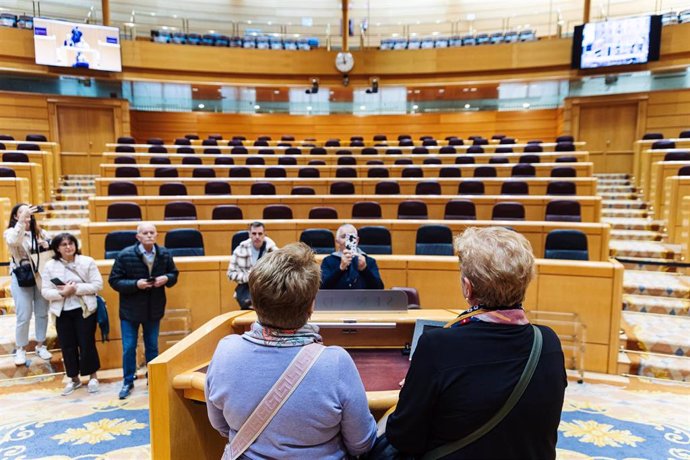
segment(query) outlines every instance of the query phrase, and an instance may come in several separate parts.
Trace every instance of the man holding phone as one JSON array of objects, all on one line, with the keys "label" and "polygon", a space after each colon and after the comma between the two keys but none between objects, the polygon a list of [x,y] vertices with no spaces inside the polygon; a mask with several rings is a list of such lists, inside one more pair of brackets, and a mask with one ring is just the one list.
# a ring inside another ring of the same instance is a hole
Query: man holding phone
[{"label": "man holding phone", "polygon": [[178,278],[178,271],[170,254],[165,248],[156,244],[157,233],[155,225],[148,223],[140,223],[137,229],[137,236],[138,243],[122,250],[115,259],[108,282],[120,295],[119,313],[121,325],[123,353],[123,369],[124,379],[123,386],[119,394],[120,399],[126,399],[132,391],[136,366],[136,350],[139,327],[142,326],[145,349],[145,357],[147,363],[158,355],[158,341],[160,321],[164,315],[166,302],[165,288],[174,286]]},{"label": "man holding phone", "polygon": [[359,239],[356,228],[350,224],[344,224],[337,229],[335,241],[337,250],[324,259],[321,264],[322,278],[321,289],[383,289],[384,285],[381,279],[378,267],[375,260],[364,253],[358,246]]}]

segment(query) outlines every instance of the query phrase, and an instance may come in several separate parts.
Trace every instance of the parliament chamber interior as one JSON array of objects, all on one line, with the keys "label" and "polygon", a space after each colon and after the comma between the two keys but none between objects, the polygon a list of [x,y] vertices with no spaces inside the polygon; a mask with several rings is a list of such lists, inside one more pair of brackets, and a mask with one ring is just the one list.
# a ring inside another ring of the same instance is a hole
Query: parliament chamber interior
[{"label": "parliament chamber interior", "polygon": [[[530,322],[553,328],[562,345],[568,382],[556,446],[556,458],[686,458],[690,457],[690,117],[690,5],[681,1],[530,0],[516,4],[504,0],[407,2],[318,0],[288,7],[284,2],[158,2],[0,1],[0,215],[4,229],[13,228],[17,203],[40,206],[34,217],[49,239],[66,231],[75,236],[82,254],[92,257],[103,280],[102,296],[110,325],[107,341],[96,330],[100,387],[60,395],[69,380],[53,313],[42,338],[32,318],[24,362],[18,363],[18,299],[13,297],[14,255],[6,240],[0,249],[0,458],[221,458],[226,441],[209,422],[205,389],[208,364],[222,338],[250,331],[258,314],[238,307],[236,285],[227,274],[233,251],[250,237],[251,223],[259,220],[278,248],[297,242],[309,244],[319,263],[337,250],[337,230],[346,223],[358,229],[360,249],[376,260],[385,290],[356,294],[319,292],[310,322],[318,325],[324,344],[345,347],[360,372],[371,413],[378,419],[395,404],[410,363],[410,346],[424,321],[448,323],[468,308],[453,240],[469,228],[505,227],[527,238],[537,269],[522,302]],[[147,363],[142,339],[136,349],[136,375],[130,397],[117,399],[123,380],[123,335],[119,307],[122,296],[108,281],[119,251],[135,245],[143,222],[152,223],[180,273],[177,284],[169,288],[158,340],[159,355]],[[394,298],[403,307],[388,308]],[[38,348],[53,354],[44,360]]]}]

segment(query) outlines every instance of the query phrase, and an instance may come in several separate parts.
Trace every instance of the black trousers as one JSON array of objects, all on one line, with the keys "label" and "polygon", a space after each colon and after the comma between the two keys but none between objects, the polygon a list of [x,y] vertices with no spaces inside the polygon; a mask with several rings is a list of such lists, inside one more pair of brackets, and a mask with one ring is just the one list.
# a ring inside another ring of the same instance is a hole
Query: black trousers
[{"label": "black trousers", "polygon": [[95,340],[95,335],[97,323],[97,316],[95,312],[87,318],[83,318],[82,308],[63,312],[56,320],[56,329],[62,352],[63,359],[67,376],[71,378],[81,375],[86,376],[96,372],[101,367]]}]

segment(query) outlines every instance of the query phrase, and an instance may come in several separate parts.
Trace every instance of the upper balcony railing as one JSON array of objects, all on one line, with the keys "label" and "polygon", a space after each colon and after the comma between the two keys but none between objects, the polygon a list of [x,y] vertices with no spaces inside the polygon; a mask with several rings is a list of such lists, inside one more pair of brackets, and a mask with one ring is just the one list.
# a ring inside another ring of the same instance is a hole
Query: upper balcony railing
[{"label": "upper balcony railing", "polygon": [[[520,2],[519,12],[515,12],[515,4],[506,0],[484,0],[481,4],[438,0],[408,0],[404,2],[389,0],[369,0],[351,3],[348,27],[350,48],[412,49],[523,40],[569,35],[575,25],[583,22],[583,0],[529,0]],[[311,0],[307,6],[287,7],[278,0],[269,0],[253,7],[245,2],[230,1],[223,5],[214,4],[213,9],[205,8],[203,2],[167,1],[165,10],[160,10],[158,1],[140,0],[134,10],[129,2],[110,1],[110,25],[120,27],[124,39],[151,39],[162,42],[251,47],[271,49],[310,49],[316,47],[339,49],[341,41],[341,3],[333,0]],[[0,25],[25,25],[30,21],[18,19],[21,15],[60,18],[76,22],[103,23],[103,14],[100,1],[78,0],[0,0]],[[593,0],[591,4],[590,21],[643,14],[666,14],[664,22],[690,21],[688,0],[637,0],[629,1]]]}]

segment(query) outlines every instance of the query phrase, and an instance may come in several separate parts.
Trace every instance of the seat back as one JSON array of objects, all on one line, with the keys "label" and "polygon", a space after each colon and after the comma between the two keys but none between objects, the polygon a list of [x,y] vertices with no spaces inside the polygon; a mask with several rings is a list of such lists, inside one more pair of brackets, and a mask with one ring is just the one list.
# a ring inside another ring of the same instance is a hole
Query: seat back
[{"label": "seat back", "polygon": [[367,254],[392,254],[392,240],[390,232],[385,226],[365,226],[360,228],[358,232],[359,240],[359,248]]},{"label": "seat back", "polygon": [[330,194],[335,195],[351,195],[355,194],[354,184],[350,182],[342,182],[333,182],[330,187]]},{"label": "seat back", "polygon": [[175,201],[166,203],[164,213],[164,220],[197,220],[197,214],[195,206],[192,202],[182,201]]},{"label": "seat back", "polygon": [[338,214],[336,209],[329,207],[315,207],[309,210],[308,219],[338,219]]},{"label": "seat back", "polygon": [[474,177],[497,177],[497,172],[495,168],[490,166],[480,166],[474,169]]},{"label": "seat back", "polygon": [[243,213],[241,208],[235,205],[219,205],[213,208],[212,215],[212,220],[243,220]]},{"label": "seat back", "polygon": [[538,153],[543,152],[543,148],[540,144],[530,143],[524,147],[523,152],[528,153]]},{"label": "seat back", "polygon": [[310,187],[305,187],[299,186],[301,187],[293,187],[291,191],[291,195],[314,195],[316,194],[314,189]]},{"label": "seat back", "polygon": [[380,195],[395,195],[400,194],[400,187],[398,183],[393,181],[384,181],[378,182],[375,186],[375,194]]},{"label": "seat back", "polygon": [[336,173],[335,177],[340,178],[356,178],[357,176],[357,172],[355,168],[349,167],[338,167],[340,168],[336,168]]},{"label": "seat back", "polygon": [[[355,158],[351,156],[343,156],[338,158],[337,163],[338,166],[353,166],[357,164],[357,162]],[[355,173],[356,175],[356,170]]]},{"label": "seat back", "polygon": [[269,182],[256,182],[251,185],[250,192],[251,195],[276,195],[276,190],[275,185]]},{"label": "seat back", "polygon": [[300,236],[300,241],[311,247],[316,254],[331,254],[335,249],[335,240],[332,232],[327,229],[305,229]]},{"label": "seat back", "polygon": [[135,153],[136,149],[132,146],[128,145],[119,145],[115,147],[115,152],[118,153]]},{"label": "seat back", "polygon": [[192,177],[197,178],[215,178],[216,176],[215,170],[212,168],[206,167],[203,167],[199,168],[194,168],[192,172]]},{"label": "seat back", "polygon": [[467,200],[451,200],[445,204],[444,219],[449,220],[476,220],[476,208],[474,202]]},{"label": "seat back", "polygon": [[166,182],[168,183],[161,184],[159,188],[159,195],[164,196],[187,195],[187,188],[183,183],[179,182]]},{"label": "seat back", "polygon": [[546,193],[548,195],[576,195],[576,184],[572,182],[562,181],[556,181],[548,183]]},{"label": "seat back", "polygon": [[234,251],[237,246],[241,243],[249,238],[249,231],[245,230],[243,230],[235,233],[232,238],[231,243],[231,251]]},{"label": "seat back", "polygon": [[549,221],[581,222],[581,208],[579,202],[572,200],[555,200],[547,203],[545,214],[545,220]]},{"label": "seat back", "polygon": [[187,156],[182,159],[182,164],[189,165],[200,165],[203,163],[200,157],[193,157]]},{"label": "seat back", "polygon": [[167,157],[155,156],[156,157],[152,157],[149,161],[149,164],[156,165],[167,165],[171,164],[171,160]]},{"label": "seat back", "polygon": [[136,236],[137,232],[133,230],[123,230],[121,231],[114,231],[107,234],[105,240],[105,250],[104,259],[115,259],[121,250],[137,243]]},{"label": "seat back", "polygon": [[529,187],[528,183],[524,182],[516,181],[509,182],[504,182],[501,187],[501,194],[512,195],[529,195]]},{"label": "seat back", "polygon": [[269,205],[264,208],[263,213],[263,219],[293,219],[293,215],[292,210],[289,206],[277,204],[278,205]]},{"label": "seat back", "polygon": [[442,193],[441,186],[439,182],[435,181],[422,181],[416,184],[415,191],[415,195],[441,195]]},{"label": "seat back", "polygon": [[204,193],[207,195],[231,195],[231,187],[229,183],[220,181],[210,181],[205,184],[204,189]]},{"label": "seat back", "polygon": [[265,161],[264,158],[260,157],[255,157],[251,156],[246,159],[245,164],[249,166],[252,165],[261,166],[265,165]]},{"label": "seat back", "polygon": [[318,178],[320,177],[320,173],[318,169],[313,167],[303,167],[305,168],[300,168],[298,171],[298,177],[303,178]]},{"label": "seat back", "polygon": [[525,211],[524,207],[521,203],[513,202],[502,202],[494,205],[492,212],[492,220],[500,220],[525,221]]},{"label": "seat back", "polygon": [[[679,151],[677,152],[669,152],[665,154],[663,161],[690,161],[690,152],[686,151]],[[10,161],[5,159],[4,154],[3,157],[3,161]],[[28,161],[28,156],[27,159]]]},{"label": "seat back", "polygon": [[418,167],[407,167],[402,170],[402,172],[401,176],[405,178],[420,178],[424,176],[422,168]]},{"label": "seat back", "polygon": [[140,172],[138,168],[129,166],[120,166],[115,169],[115,177],[140,177]]},{"label": "seat back", "polygon": [[571,167],[556,167],[551,170],[551,177],[576,177],[577,173],[575,169]]},{"label": "seat back", "polygon": [[112,182],[108,184],[108,196],[123,196],[130,195],[134,196],[138,195],[138,192],[136,184],[126,181],[119,181],[117,182]]},{"label": "seat back", "polygon": [[521,155],[519,159],[519,163],[524,164],[540,163],[540,157],[537,155],[531,154],[527,154],[525,155]]},{"label": "seat back", "polygon": [[265,171],[265,177],[268,178],[283,178],[287,177],[287,173],[285,169],[281,167],[268,167]]},{"label": "seat back", "polygon": [[461,181],[458,187],[458,194],[463,195],[483,195],[485,192],[485,187],[483,182],[479,181]]},{"label": "seat back", "polygon": [[163,146],[158,145],[154,145],[150,147],[149,146],[148,151],[150,153],[168,153],[168,149]]},{"label": "seat back", "polygon": [[173,229],[166,233],[164,245],[173,257],[190,256],[205,256],[203,237],[202,233],[198,230],[194,229]]},{"label": "seat back", "polygon": [[382,217],[382,212],[380,204],[376,202],[372,201],[363,201],[354,203],[352,209],[352,219],[378,219]]},{"label": "seat back", "polygon": [[660,149],[672,149],[676,148],[676,146],[675,142],[668,140],[658,140],[660,141],[656,141],[652,144],[651,149],[655,150]]},{"label": "seat back", "polygon": [[27,154],[20,152],[15,152],[9,151],[2,154],[2,162],[16,162],[29,163],[29,157]]},{"label": "seat back", "polygon": [[398,208],[398,219],[428,219],[428,213],[426,204],[424,202],[416,200],[406,200],[399,203]]},{"label": "seat back", "polygon": [[511,175],[514,177],[532,177],[536,176],[536,171],[535,167],[530,164],[516,164],[512,169]]},{"label": "seat back", "polygon": [[108,206],[106,220],[109,221],[142,221],[142,214],[141,209],[137,203],[129,202],[119,202],[117,203],[113,203]]},{"label": "seat back", "polygon": [[415,255],[454,255],[454,250],[452,241],[453,237],[452,232],[449,227],[442,225],[425,225],[418,228],[416,236],[416,244]]},{"label": "seat back", "polygon": [[219,156],[221,157],[216,157],[214,160],[214,164],[219,165],[234,165],[234,159],[228,156]]},{"label": "seat back", "polygon": [[156,168],[154,171],[154,177],[161,178],[179,177],[179,175],[177,169],[173,167],[163,167],[161,168]]},{"label": "seat back", "polygon": [[553,230],[547,234],[545,246],[544,258],[549,259],[589,260],[587,238],[583,232],[576,230]]},{"label": "seat back", "polygon": [[251,177],[251,172],[250,168],[242,166],[236,166],[238,167],[233,167],[229,169],[229,177],[238,178],[246,178]]}]

